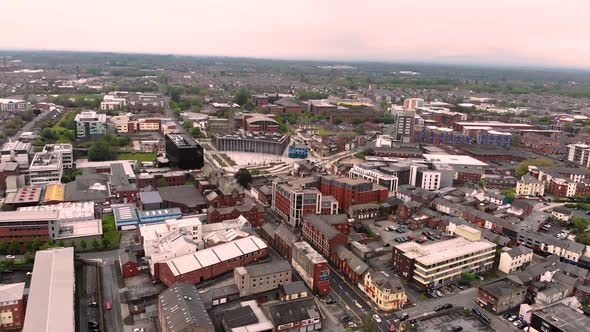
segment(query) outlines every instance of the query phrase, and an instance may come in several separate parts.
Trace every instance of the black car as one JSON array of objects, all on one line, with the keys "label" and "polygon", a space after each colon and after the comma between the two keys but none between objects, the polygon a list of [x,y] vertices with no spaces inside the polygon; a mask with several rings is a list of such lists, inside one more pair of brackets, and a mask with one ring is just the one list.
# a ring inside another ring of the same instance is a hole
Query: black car
[{"label": "black car", "polygon": [[350,316],[346,315],[342,317],[341,320],[344,324],[345,323],[352,321],[352,318]]},{"label": "black car", "polygon": [[481,314],[481,318],[487,323],[489,324],[491,321],[489,317],[485,315]]},{"label": "black car", "polygon": [[404,312],[400,318],[400,321],[404,321],[408,319],[409,318],[409,314],[405,313]]},{"label": "black car", "polygon": [[459,326],[458,327],[454,327],[452,330],[452,331],[457,332],[462,331],[463,329],[463,327]]},{"label": "black car", "polygon": [[331,297],[327,297],[325,303],[328,304],[332,304],[336,303],[336,300],[335,299]]},{"label": "black car", "polygon": [[505,313],[502,317],[505,319],[507,319],[511,317],[511,314],[509,313]]},{"label": "black car", "polygon": [[442,308],[446,310],[446,309],[450,309],[453,308],[453,305],[449,303],[442,305]]},{"label": "black car", "polygon": [[472,308],[472,313],[478,316],[482,316],[481,312],[475,308]]},{"label": "black car", "polygon": [[444,309],[442,305],[441,305],[434,307],[434,308],[433,310],[437,312],[442,310]]},{"label": "black car", "polygon": [[98,328],[100,324],[98,321],[96,321],[90,320],[92,321],[88,321],[88,327],[91,328]]}]

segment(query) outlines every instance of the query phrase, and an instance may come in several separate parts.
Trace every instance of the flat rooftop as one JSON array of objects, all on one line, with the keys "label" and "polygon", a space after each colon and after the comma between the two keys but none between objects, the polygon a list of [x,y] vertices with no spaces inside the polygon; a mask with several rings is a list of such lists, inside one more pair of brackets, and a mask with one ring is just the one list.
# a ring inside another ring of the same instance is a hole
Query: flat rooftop
[{"label": "flat rooftop", "polygon": [[78,219],[76,220],[85,219],[94,219],[94,202],[67,202],[63,203],[37,206],[23,207],[18,208],[17,211],[59,211],[59,220]]},{"label": "flat rooftop", "polygon": [[5,212],[0,212],[0,224],[6,222],[19,222],[42,221],[53,221],[58,220],[59,216],[59,211],[7,211]]},{"label": "flat rooftop", "polygon": [[94,220],[74,221],[67,221],[59,223],[59,235],[54,239],[65,239],[82,237],[95,236],[99,236],[103,234],[102,227],[102,223],[100,219],[92,219]]},{"label": "flat rooftop", "polygon": [[36,253],[24,325],[23,332],[36,332],[40,331],[55,332],[75,332],[74,297],[75,282],[74,277],[74,248],[56,248],[40,251]]},{"label": "flat rooftop", "polygon": [[304,253],[306,257],[310,259],[314,264],[325,263],[327,263],[327,260],[320,254],[308,243],[304,241],[300,241],[302,242],[297,242],[293,243],[293,247],[298,251],[300,251]]},{"label": "flat rooftop", "polygon": [[479,251],[488,249],[495,248],[495,244],[486,240],[470,241],[462,237],[458,237],[449,240],[431,243],[424,245],[414,242],[408,242],[394,246],[398,249],[404,252],[408,258],[411,258],[427,266],[453,258],[462,256]]},{"label": "flat rooftop", "polygon": [[482,166],[487,166],[487,164],[467,155],[459,155],[437,154],[424,154],[423,156],[427,161],[432,162],[442,163],[452,165],[461,165]]},{"label": "flat rooftop", "polygon": [[561,303],[532,312],[534,314],[563,331],[587,331],[590,324],[590,318],[582,313],[576,311]]}]

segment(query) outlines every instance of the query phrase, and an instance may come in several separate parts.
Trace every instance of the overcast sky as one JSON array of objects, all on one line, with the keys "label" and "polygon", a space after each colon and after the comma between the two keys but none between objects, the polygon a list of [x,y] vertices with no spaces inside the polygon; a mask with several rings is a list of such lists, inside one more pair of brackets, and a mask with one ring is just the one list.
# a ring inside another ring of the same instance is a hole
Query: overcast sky
[{"label": "overcast sky", "polygon": [[102,0],[7,0],[2,2],[2,24],[0,36],[0,49],[83,50],[125,52],[258,57],[297,59],[412,61],[557,66],[590,68],[590,0],[369,0],[359,1],[337,0]]}]

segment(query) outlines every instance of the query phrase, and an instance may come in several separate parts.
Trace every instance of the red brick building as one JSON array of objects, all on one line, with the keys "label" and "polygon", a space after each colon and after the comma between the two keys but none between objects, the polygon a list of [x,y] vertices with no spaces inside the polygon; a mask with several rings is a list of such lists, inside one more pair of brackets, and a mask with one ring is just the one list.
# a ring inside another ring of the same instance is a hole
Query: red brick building
[{"label": "red brick building", "polygon": [[208,208],[207,213],[207,219],[208,223],[216,223],[221,222],[225,220],[235,219],[242,215],[255,227],[261,226],[263,222],[263,212],[262,208],[255,203],[250,200],[244,200],[244,202],[242,205],[238,205],[231,207],[223,207],[217,208],[212,206]]},{"label": "red brick building", "polygon": [[243,266],[254,262],[268,255],[268,247],[264,241],[254,236],[244,238],[195,252],[187,255],[176,257],[160,263],[156,263],[155,270],[155,277],[157,278],[169,287],[177,282],[184,282],[192,284],[197,284],[203,281],[216,277],[232,270],[237,267]]},{"label": "red brick building", "polygon": [[308,214],[303,217],[303,223],[308,222],[315,220],[319,222],[323,222],[331,226],[338,231],[343,234],[347,236],[350,232],[350,225],[348,221],[348,217],[346,214],[326,215],[318,215]]},{"label": "red brick building", "polygon": [[360,179],[354,179],[346,177],[334,176],[320,176],[318,179],[319,189],[323,195],[331,195],[337,200],[341,209],[347,209],[352,205],[376,202],[384,202],[388,196],[388,189],[384,187],[366,180]]},{"label": "red brick building", "polygon": [[326,259],[306,242],[305,241],[293,243],[291,264],[311,289],[318,295],[327,295],[330,291],[330,269]]},{"label": "red brick building", "polygon": [[292,257],[293,243],[297,242],[301,240],[299,236],[293,233],[288,227],[281,223],[276,229],[274,235],[274,243],[276,251],[284,257],[291,261]]},{"label": "red brick building", "polygon": [[330,257],[331,253],[335,250],[338,245],[348,245],[348,240],[346,236],[321,218],[323,216],[310,215],[306,215],[302,221],[302,235],[304,240],[308,242],[322,254],[326,257]]},{"label": "red brick building", "polygon": [[59,216],[59,211],[8,211],[6,212],[0,212],[0,241],[10,241],[15,240],[22,244],[25,241],[33,241],[36,239],[45,240],[49,240],[49,225],[57,221]]},{"label": "red brick building", "polygon": [[266,109],[269,113],[278,114],[298,114],[302,112],[302,107],[296,102],[292,99],[288,98],[282,98],[273,103],[268,105]]},{"label": "red brick building", "polygon": [[24,282],[20,283],[0,284],[0,311],[2,318],[0,321],[0,331],[10,331],[22,329],[24,323],[25,309],[23,298],[25,286]]},{"label": "red brick building", "polygon": [[148,186],[151,186],[155,188],[164,184],[167,186],[180,186],[185,184],[188,178],[188,171],[171,171],[173,172],[159,173],[142,173],[137,175],[137,188],[144,188]]},{"label": "red brick building", "polygon": [[121,269],[122,275],[125,279],[126,278],[137,275],[139,272],[138,265],[136,261],[134,260],[130,260],[123,264],[122,263]]},{"label": "red brick building", "polygon": [[331,255],[330,260],[339,268],[341,272],[349,278],[352,282],[352,284],[356,285],[362,283],[362,279],[363,275],[369,268],[367,264],[359,257],[345,247],[346,246],[339,245]]}]

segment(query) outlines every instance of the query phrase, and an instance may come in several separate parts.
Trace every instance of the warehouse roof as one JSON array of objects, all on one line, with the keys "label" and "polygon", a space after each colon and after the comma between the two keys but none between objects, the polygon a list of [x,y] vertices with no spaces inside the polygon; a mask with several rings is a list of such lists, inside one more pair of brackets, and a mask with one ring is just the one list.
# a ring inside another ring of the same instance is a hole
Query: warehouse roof
[{"label": "warehouse roof", "polygon": [[35,258],[35,262],[32,274],[32,278],[23,331],[28,332],[44,331],[51,332],[66,332],[75,330],[74,299],[74,248],[56,248],[37,252]]},{"label": "warehouse roof", "polygon": [[176,257],[163,262],[168,266],[175,276],[180,275],[222,262],[226,261],[267,248],[266,243],[260,239],[254,236],[251,236],[209,248],[187,255]]},{"label": "warehouse roof", "polygon": [[161,316],[162,322],[166,327],[167,331],[172,332],[189,330],[192,327],[199,327],[205,329],[214,329],[213,324],[204,306],[198,291],[195,286],[185,283],[176,283],[170,288],[162,292],[158,298],[162,314]]},{"label": "warehouse roof", "polygon": [[291,271],[292,269],[291,265],[287,261],[283,260],[278,260],[280,261],[275,261],[267,263],[261,264],[252,265],[244,267],[239,267],[245,270],[249,273],[251,277],[255,277],[273,274],[278,273]]},{"label": "warehouse roof", "polygon": [[4,212],[0,212],[0,223],[5,222],[35,221],[51,221],[58,220],[59,216],[59,211],[6,211]]}]

